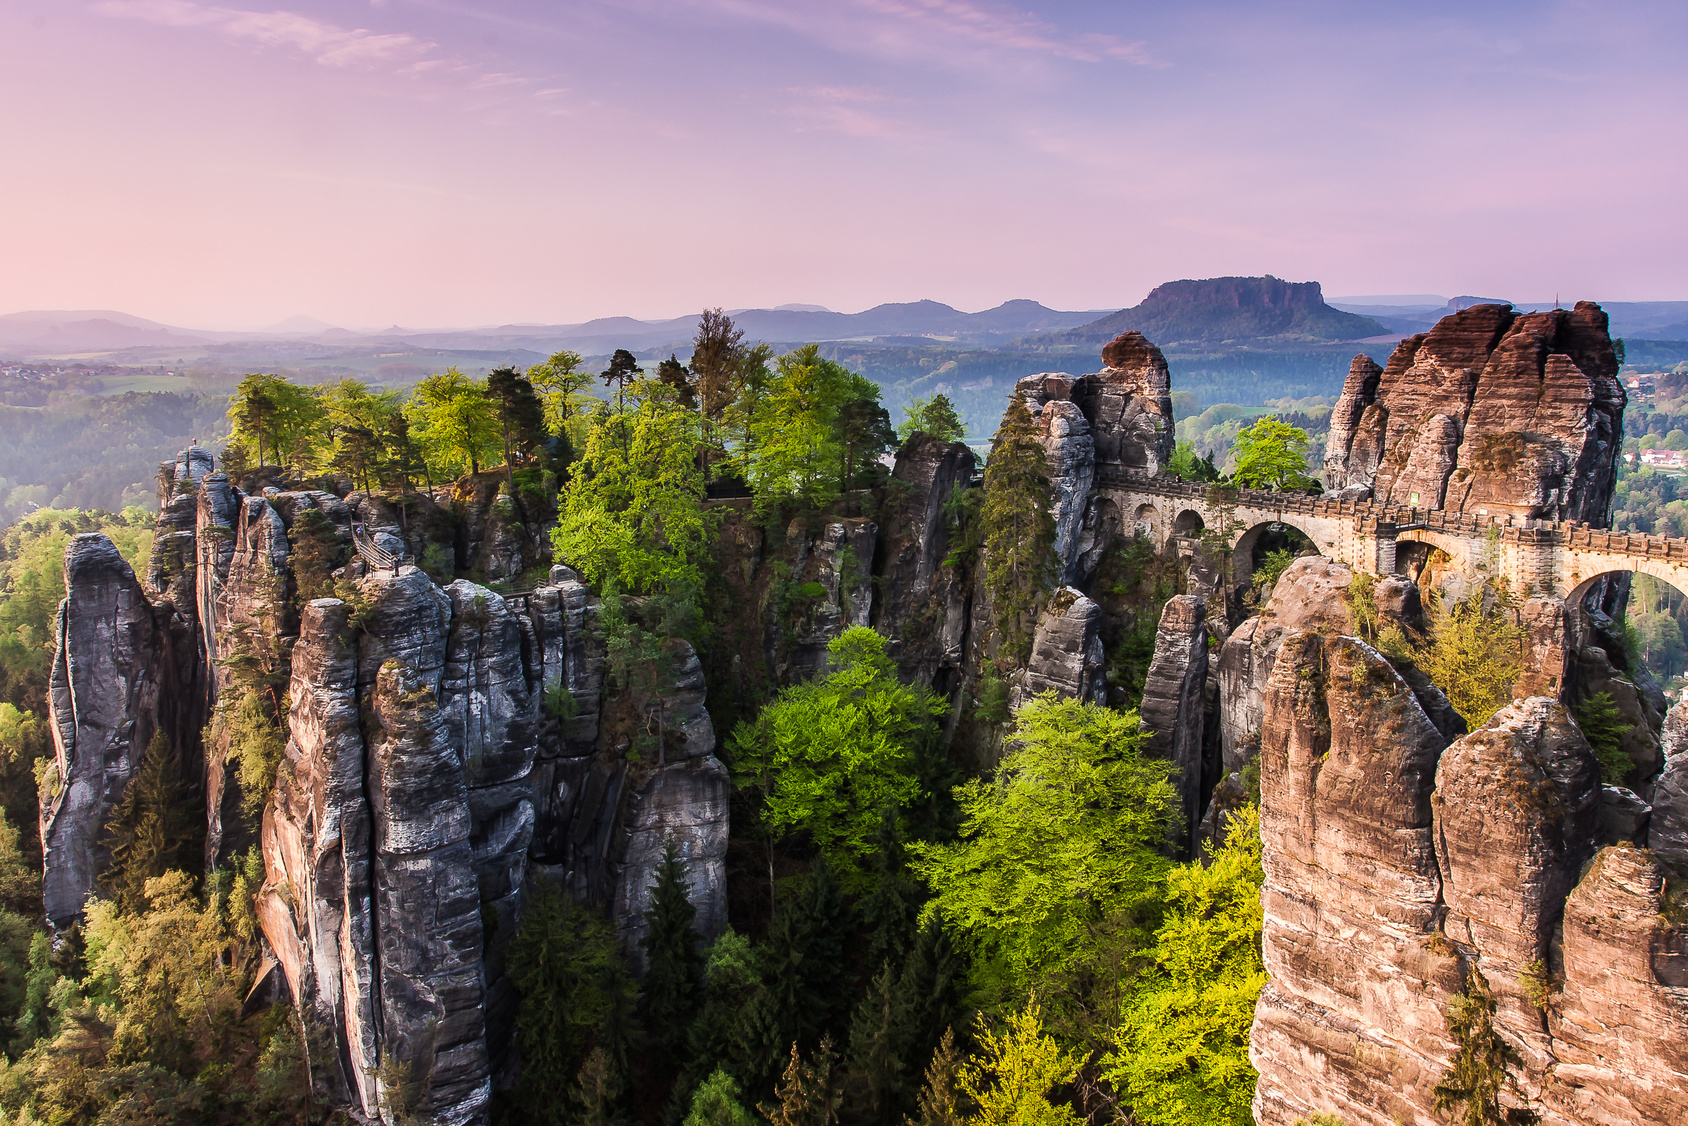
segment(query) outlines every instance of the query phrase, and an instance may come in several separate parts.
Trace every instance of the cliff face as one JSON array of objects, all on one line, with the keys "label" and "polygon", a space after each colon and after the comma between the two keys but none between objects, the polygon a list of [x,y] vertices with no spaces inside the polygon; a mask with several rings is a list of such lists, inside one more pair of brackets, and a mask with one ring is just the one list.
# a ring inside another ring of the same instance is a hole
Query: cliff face
[{"label": "cliff face", "polygon": [[1338,310],[1325,303],[1319,282],[1294,283],[1268,276],[1179,280],[1158,285],[1142,303],[1067,332],[1052,334],[1052,339],[1062,343],[1098,342],[1130,329],[1167,344],[1230,341],[1255,338],[1284,337],[1314,340],[1351,340],[1384,334],[1385,328],[1370,318]]},{"label": "cliff face", "polygon": [[1581,302],[1573,309],[1519,315],[1505,305],[1478,305],[1446,317],[1432,331],[1404,340],[1381,371],[1363,357],[1356,358],[1334,413],[1326,460],[1327,488],[1371,492],[1380,503],[1604,524],[1621,444],[1621,414],[1627,398],[1620,386],[1605,313],[1594,303]]},{"label": "cliff face", "polygon": [[103,534],[85,534],[74,537],[65,556],[65,598],[59,606],[55,651],[49,681],[49,708],[55,753],[41,803],[40,828],[45,860],[43,895],[47,917],[59,930],[74,922],[111,856],[102,841],[104,827],[135,771],[156,727],[162,630],[133,570]]},{"label": "cliff face", "polygon": [[1661,915],[1658,864],[1645,849],[1613,849],[1584,871],[1598,844],[1601,790],[1593,754],[1563,704],[1541,697],[1517,702],[1450,746],[1390,663],[1357,639],[1295,630],[1283,640],[1267,686],[1262,741],[1262,824],[1266,847],[1265,954],[1270,980],[1256,1012],[1250,1057],[1261,1073],[1254,1113],[1263,1126],[1285,1126],[1312,1113],[1331,1113],[1356,1126],[1438,1122],[1433,1093],[1456,1049],[1445,1018],[1476,974],[1495,1001],[1495,1029],[1519,1054],[1510,1104],[1529,1105],[1555,1124],[1679,1122],[1688,1090],[1688,1055],[1681,1049],[1688,994],[1671,981],[1675,964],[1655,952],[1675,949],[1682,936]]}]

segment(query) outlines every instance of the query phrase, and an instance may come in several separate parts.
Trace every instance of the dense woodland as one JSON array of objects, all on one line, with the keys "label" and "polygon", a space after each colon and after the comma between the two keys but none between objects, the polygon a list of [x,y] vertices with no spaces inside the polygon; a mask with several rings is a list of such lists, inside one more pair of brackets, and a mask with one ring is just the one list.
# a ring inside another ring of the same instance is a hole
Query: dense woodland
[{"label": "dense woodland", "polygon": [[[1221,845],[1199,861],[1177,861],[1168,840],[1175,800],[1166,763],[1147,756],[1137,711],[1144,637],[1122,639],[1114,679],[1128,688],[1119,708],[1040,698],[1011,716],[989,678],[972,720],[1002,729],[1000,759],[961,761],[940,739],[948,704],[924,685],[902,683],[878,633],[854,626],[837,638],[821,675],[723,707],[721,756],[734,777],[732,929],[706,946],[692,929],[682,863],[672,852],[655,875],[644,978],[635,979],[604,918],[543,884],[532,885],[506,965],[519,990],[520,1082],[498,1095],[497,1120],[510,1123],[869,1124],[1249,1123],[1254,1077],[1246,1056],[1254,1002],[1262,986],[1259,816],[1245,804]],[[809,345],[782,355],[748,344],[719,311],[705,316],[691,355],[645,370],[625,351],[596,373],[568,351],[526,370],[432,374],[405,395],[347,380],[309,388],[273,375],[249,375],[228,403],[230,475],[270,471],[401,497],[490,470],[553,516],[552,550],[602,593],[611,682],[629,688],[660,669],[672,637],[706,648],[736,612],[721,595],[712,494],[744,497],[770,529],[886,483],[886,456],[917,431],[957,441],[966,427],[945,395],[915,401],[895,427],[876,384]],[[139,571],[150,549],[151,518],[134,508],[118,515],[42,510],[5,531],[0,578],[0,1123],[320,1123],[308,1071],[317,1032],[287,1006],[246,1003],[260,955],[251,899],[264,874],[255,853],[219,873],[196,870],[196,794],[166,739],[155,740],[108,827],[114,860],[82,928],[51,943],[43,925],[35,818],[38,765],[51,752],[44,698],[64,546],[74,532],[104,530]],[[1026,403],[1012,399],[986,462],[981,505],[953,513],[959,550],[977,553],[1003,625],[1005,661],[1023,653],[1054,572],[1047,471]],[[1374,641],[1431,673],[1475,726],[1509,696],[1520,638],[1498,599],[1433,609],[1424,637],[1372,631]],[[1234,415],[1182,438],[1172,468],[1188,479],[1307,490],[1313,438],[1292,417]],[[253,818],[276,775],[285,680],[258,669],[225,721]],[[1177,579],[1146,581],[1146,545],[1128,544],[1111,563],[1121,597],[1140,599],[1151,623]],[[391,1120],[408,1121],[416,1096],[398,1063],[386,1077]],[[1280,549],[1256,573],[1257,604],[1294,556]],[[1199,446],[1213,426],[1231,426],[1226,452]],[[1377,623],[1363,586],[1350,592],[1360,621]],[[1319,404],[1288,404],[1312,424]]]}]

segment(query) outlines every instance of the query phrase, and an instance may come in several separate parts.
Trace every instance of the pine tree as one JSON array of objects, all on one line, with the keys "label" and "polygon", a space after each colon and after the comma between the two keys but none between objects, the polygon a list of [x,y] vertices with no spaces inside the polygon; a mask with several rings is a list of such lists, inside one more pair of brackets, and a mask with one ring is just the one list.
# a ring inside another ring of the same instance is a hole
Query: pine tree
[{"label": "pine tree", "polygon": [[1058,562],[1054,550],[1055,532],[1046,452],[1037,435],[1036,426],[1023,395],[1013,396],[995,438],[984,474],[985,497],[981,519],[985,548],[986,586],[1008,655],[1022,660],[1029,654],[1036,611],[1057,577]]},{"label": "pine tree", "polygon": [[672,1061],[684,1041],[688,1022],[696,1012],[701,983],[702,960],[697,951],[697,935],[692,925],[697,912],[688,897],[684,863],[681,859],[677,842],[671,835],[664,844],[663,858],[656,871],[656,881],[651,886],[651,907],[645,914],[649,932],[639,943],[647,953],[648,968],[643,991],[645,1023],[660,1051]]},{"label": "pine tree", "polygon": [[854,980],[847,967],[846,944],[852,929],[848,908],[830,866],[823,857],[817,864],[805,896],[806,927],[810,940],[802,968],[804,986],[810,998],[815,1027],[825,1035],[840,1030],[849,1013],[854,990]]},{"label": "pine tree", "polygon": [[755,1126],[755,1119],[740,1101],[741,1093],[737,1082],[724,1070],[716,1069],[698,1088],[692,1096],[681,1126]]},{"label": "pine tree", "polygon": [[893,1126],[901,1120],[903,1109],[907,1016],[907,999],[898,991],[896,977],[888,962],[884,964],[855,1010],[850,1033],[850,1063],[847,1080],[850,1116],[857,1124]]},{"label": "pine tree", "polygon": [[911,1126],[962,1126],[968,1120],[962,1112],[959,1085],[960,1074],[965,1062],[965,1055],[958,1049],[952,1029],[946,1027],[926,1071],[924,1084],[918,1099],[918,1114],[909,1121]]},{"label": "pine tree", "polygon": [[820,1043],[812,1064],[804,1062],[795,1043],[791,1048],[789,1062],[775,1093],[777,1102],[773,1105],[763,1104],[758,1109],[773,1126],[834,1126],[841,1101],[841,1085],[831,1040],[828,1036]]},{"label": "pine tree", "polygon": [[898,980],[897,992],[904,1002],[904,1025],[900,1034],[906,1058],[911,1060],[926,1059],[949,1029],[961,1021],[963,1014],[960,984],[960,960],[940,917],[934,914],[919,930]]},{"label": "pine tree", "polygon": [[577,1109],[574,1121],[583,1126],[614,1126],[622,1120],[617,1108],[623,1085],[620,1074],[603,1048],[594,1048],[582,1066],[570,1096]]},{"label": "pine tree", "polygon": [[641,375],[641,369],[636,358],[627,349],[617,349],[613,354],[608,368],[600,374],[607,389],[612,386],[616,387],[618,412],[624,409],[626,389]]},{"label": "pine tree", "polygon": [[502,367],[489,372],[487,389],[500,423],[507,478],[511,489],[514,493],[513,475],[514,453],[529,451],[544,441],[546,434],[543,402],[534,390],[532,384],[511,367]]},{"label": "pine tree", "polygon": [[169,736],[161,730],[154,733],[145,750],[139,770],[129,783],[105,828],[112,862],[100,881],[110,889],[120,912],[133,913],[145,909],[145,881],[186,867],[194,826],[187,790],[181,779],[176,751]]},{"label": "pine tree", "polygon": [[671,354],[669,358],[659,363],[657,370],[657,378],[663,384],[672,389],[676,402],[688,410],[696,410],[698,406],[691,372],[685,365],[680,363],[675,355]]},{"label": "pine tree", "polygon": [[1511,1071],[1522,1062],[1517,1051],[1494,1030],[1492,1018],[1497,1008],[1487,981],[1474,966],[1469,971],[1466,992],[1452,1000],[1447,1017],[1448,1027],[1460,1048],[1433,1093],[1436,1112],[1449,1115],[1455,1126],[1526,1126],[1540,1121],[1540,1116],[1526,1107],[1504,1107],[1500,1101],[1503,1094],[1517,1099],[1523,1095]]},{"label": "pine tree", "polygon": [[900,825],[895,807],[887,807],[883,814],[874,865],[876,880],[872,891],[859,905],[859,912],[869,934],[867,961],[870,966],[889,961],[900,964],[907,949],[916,923],[918,886],[906,877]]}]

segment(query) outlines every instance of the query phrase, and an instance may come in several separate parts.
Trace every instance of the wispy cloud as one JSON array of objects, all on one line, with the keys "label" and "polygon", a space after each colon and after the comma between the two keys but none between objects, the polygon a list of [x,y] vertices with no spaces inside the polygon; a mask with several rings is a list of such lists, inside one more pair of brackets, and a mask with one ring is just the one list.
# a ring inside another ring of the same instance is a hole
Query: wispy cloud
[{"label": "wispy cloud", "polygon": [[923,30],[999,48],[1085,62],[1119,60],[1144,65],[1157,65],[1143,43],[1123,41],[1110,34],[1088,33],[1075,37],[1064,37],[1056,27],[1029,15],[967,0],[859,0],[863,7],[917,26]]},{"label": "wispy cloud", "polygon": [[1112,34],[1089,32],[1073,35],[1035,16],[978,0],[825,0],[819,3],[796,3],[778,0],[692,0],[700,5],[728,16],[778,26],[825,41],[832,46],[900,56],[921,55],[964,64],[977,61],[980,53],[1084,62],[1121,61],[1143,66],[1163,66],[1142,42],[1124,40]]},{"label": "wispy cloud", "polygon": [[789,87],[786,92],[794,98],[786,112],[804,123],[803,128],[817,128],[854,137],[905,140],[925,139],[931,136],[930,131],[877,108],[892,101],[885,93],[870,88],[842,86]]},{"label": "wispy cloud", "polygon": [[381,33],[359,28],[346,28],[302,14],[285,11],[260,12],[193,3],[188,0],[103,0],[92,7],[104,15],[170,27],[210,29],[235,39],[271,47],[290,48],[328,67],[389,66],[432,62],[437,67],[441,61],[425,58],[436,49],[436,43],[405,33]]}]

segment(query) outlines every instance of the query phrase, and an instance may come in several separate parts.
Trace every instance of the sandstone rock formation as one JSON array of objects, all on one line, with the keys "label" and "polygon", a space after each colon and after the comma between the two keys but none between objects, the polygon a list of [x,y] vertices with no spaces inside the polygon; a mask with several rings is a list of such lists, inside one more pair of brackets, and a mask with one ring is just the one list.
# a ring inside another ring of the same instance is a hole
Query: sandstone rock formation
[{"label": "sandstone rock formation", "polygon": [[950,550],[951,499],[968,486],[977,461],[971,450],[961,443],[945,443],[921,432],[899,449],[892,471],[894,486],[885,509],[883,533],[878,540],[874,574],[883,576],[883,586],[874,601],[871,624],[887,638],[903,672],[916,681],[934,684],[944,669],[952,681],[962,664],[968,592],[952,567],[943,567]]},{"label": "sandstone rock formation", "polygon": [[1146,752],[1174,763],[1173,781],[1182,801],[1182,814],[1174,833],[1175,844],[1186,851],[1198,831],[1207,797],[1217,779],[1219,763],[1208,761],[1209,740],[1206,736],[1207,689],[1209,658],[1205,603],[1197,597],[1187,595],[1171,598],[1163,608],[1150,665],[1146,675],[1140,709],[1142,726],[1151,733],[1145,744]]},{"label": "sandstone rock formation", "polygon": [[1604,523],[1621,444],[1621,417],[1625,401],[1603,309],[1583,301],[1573,309],[1521,314],[1504,305],[1478,305],[1448,316],[1427,333],[1404,340],[1381,373],[1362,357],[1356,360],[1334,412],[1326,460],[1328,489],[1370,488],[1379,502],[1473,513]]},{"label": "sandstone rock formation", "polygon": [[1039,614],[1031,655],[1025,668],[1016,673],[1010,687],[1010,705],[1013,710],[1048,690],[1061,696],[1101,704],[1105,699],[1106,690],[1103,647],[1098,631],[1102,612],[1096,603],[1071,587],[1058,590]]},{"label": "sandstone rock formation", "polygon": [[55,647],[49,685],[49,715],[55,750],[41,802],[40,829],[45,860],[43,894],[45,914],[57,930],[73,924],[110,857],[102,841],[105,824],[135,772],[156,727],[160,638],[153,609],[132,569],[105,535],[93,533],[75,536],[67,549],[64,570],[66,597],[59,605]]},{"label": "sandstone rock formation", "polygon": [[1282,642],[1268,686],[1262,754],[1263,834],[1266,840],[1265,953],[1270,980],[1256,1012],[1250,1055],[1260,1073],[1254,1113],[1262,1126],[1284,1126],[1315,1113],[1333,1114],[1354,1126],[1441,1122],[1432,1095],[1455,1050],[1444,1017],[1472,973],[1480,974],[1495,1000],[1495,1029],[1521,1055],[1511,1099],[1561,1126],[1678,1121],[1688,1072],[1681,1031],[1688,1020],[1688,992],[1670,982],[1679,932],[1660,915],[1662,880],[1650,853],[1632,848],[1609,850],[1584,871],[1596,845],[1601,789],[1594,757],[1563,704],[1540,697],[1513,703],[1483,728],[1448,745],[1404,679],[1362,641],[1296,631]]}]

